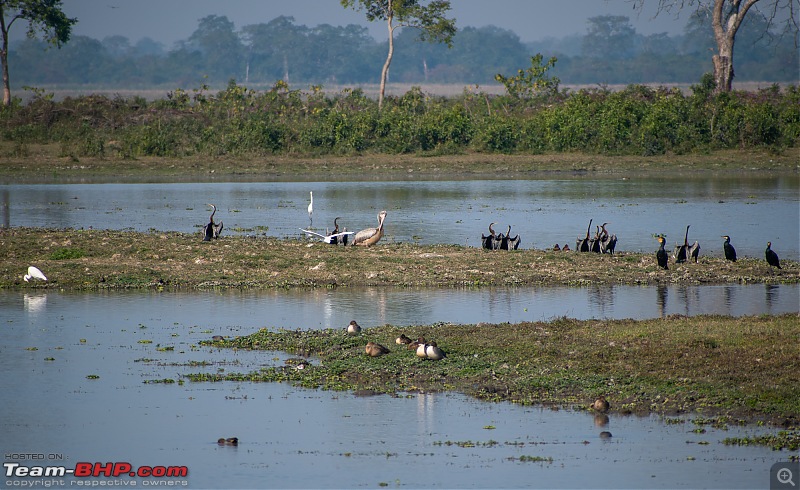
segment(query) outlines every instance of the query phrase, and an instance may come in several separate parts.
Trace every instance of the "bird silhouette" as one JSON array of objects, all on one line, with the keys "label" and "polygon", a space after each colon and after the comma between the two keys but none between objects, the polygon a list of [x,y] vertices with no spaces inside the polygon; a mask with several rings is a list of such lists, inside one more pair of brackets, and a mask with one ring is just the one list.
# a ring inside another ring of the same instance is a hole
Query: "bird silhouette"
[{"label": "bird silhouette", "polygon": [[776,268],[781,269],[779,258],[777,254],[771,249],[771,242],[768,242],[767,247],[765,251],[765,255],[767,263],[771,266],[778,267]]},{"label": "bird silhouette", "polygon": [[737,257],[735,248],[730,244],[730,236],[725,235],[721,237],[725,239],[725,241],[723,244],[724,255],[727,260],[735,262],[737,261]]}]

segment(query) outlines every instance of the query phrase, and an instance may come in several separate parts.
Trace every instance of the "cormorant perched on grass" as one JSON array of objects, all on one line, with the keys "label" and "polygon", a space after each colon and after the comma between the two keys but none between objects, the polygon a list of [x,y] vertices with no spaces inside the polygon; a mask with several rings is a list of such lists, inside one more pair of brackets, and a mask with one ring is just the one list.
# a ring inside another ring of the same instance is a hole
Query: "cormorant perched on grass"
[{"label": "cormorant perched on grass", "polygon": [[590,230],[593,219],[590,219],[585,238],[578,237],[576,244],[576,250],[580,252],[590,252]]},{"label": "cormorant perched on grass", "polygon": [[660,243],[660,247],[656,254],[658,265],[664,269],[668,271],[668,255],[664,247],[666,242],[664,237],[659,236],[657,239]]},{"label": "cormorant perched on grass", "polygon": [[726,235],[721,237],[725,239],[723,246],[725,257],[728,260],[735,262],[737,261],[737,257],[735,249],[730,243],[730,237]]},{"label": "cormorant perched on grass", "polygon": [[778,267],[776,268],[781,269],[779,258],[775,252],[771,248],[771,242],[768,242],[767,247],[765,251],[765,255],[767,263],[771,266]]}]

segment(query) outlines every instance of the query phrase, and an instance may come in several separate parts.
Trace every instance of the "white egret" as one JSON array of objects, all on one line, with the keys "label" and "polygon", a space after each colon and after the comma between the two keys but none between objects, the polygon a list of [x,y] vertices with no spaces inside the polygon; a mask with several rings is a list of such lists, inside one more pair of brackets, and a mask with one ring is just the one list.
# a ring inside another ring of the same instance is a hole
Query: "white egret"
[{"label": "white egret", "polygon": [[310,191],[310,202],[307,209],[310,221],[310,223],[309,227],[313,226],[313,191]]},{"label": "white egret", "polygon": [[44,281],[48,280],[41,270],[34,266],[29,266],[27,271],[27,275],[26,273],[23,278],[25,282],[29,282],[32,279],[39,279]]}]

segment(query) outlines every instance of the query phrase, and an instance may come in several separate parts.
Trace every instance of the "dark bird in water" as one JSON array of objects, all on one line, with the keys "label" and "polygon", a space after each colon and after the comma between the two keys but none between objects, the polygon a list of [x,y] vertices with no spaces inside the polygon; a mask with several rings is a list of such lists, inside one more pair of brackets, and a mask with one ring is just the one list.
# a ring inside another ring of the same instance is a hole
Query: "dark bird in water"
[{"label": "dark bird in water", "polygon": [[487,236],[482,234],[481,238],[482,248],[488,250],[492,250],[496,249],[496,235],[493,229],[493,225],[496,223],[490,223],[488,228],[490,234]]},{"label": "dark bird in water", "polygon": [[553,251],[561,251],[561,249],[558,243],[556,243],[553,248]]},{"label": "dark bird in water", "polygon": [[660,242],[660,247],[656,254],[658,265],[664,269],[668,271],[668,255],[664,247],[666,241],[664,237],[660,236],[656,238]]},{"label": "dark bird in water", "polygon": [[223,223],[220,221],[218,224],[214,223],[213,218],[216,212],[216,206],[212,204],[208,204],[208,206],[211,206],[213,210],[211,214],[209,219],[209,223],[204,226],[204,236],[203,241],[210,241],[212,238],[217,239],[219,236],[223,228]]},{"label": "dark bird in water", "polygon": [[593,219],[590,219],[585,238],[578,238],[576,242],[576,250],[580,252],[590,252],[590,232],[591,226]]},{"label": "dark bird in water", "polygon": [[616,234],[609,235],[609,234],[605,227],[608,223],[606,222],[601,225],[600,242],[600,249],[601,253],[607,253],[614,254],[615,248],[617,242],[617,238]]},{"label": "dark bird in water", "polygon": [[562,248],[561,250],[564,251],[569,251],[571,250],[568,244],[565,244]]},{"label": "dark bird in water", "polygon": [[687,225],[685,236],[684,244],[676,247],[674,253],[676,263],[681,263],[693,258],[697,264],[700,248],[699,244],[696,240],[691,246],[688,243],[688,232],[691,225]]},{"label": "dark bird in water", "polygon": [[778,255],[771,249],[771,242],[768,242],[767,247],[765,251],[765,255],[767,263],[771,266],[777,267],[778,269],[782,269],[781,268]]},{"label": "dark bird in water", "polygon": [[725,242],[723,243],[723,247],[725,258],[728,260],[735,262],[737,261],[737,257],[735,249],[730,243],[730,237],[726,235],[721,237],[725,239]]},{"label": "dark bird in water", "polygon": [[378,242],[383,235],[384,222],[387,214],[388,213],[384,210],[379,213],[378,218],[379,223],[378,227],[365,229],[356,233],[353,239],[353,245],[366,246],[368,247]]},{"label": "dark bird in water", "polygon": [[520,238],[518,234],[513,238],[510,236],[511,226],[509,225],[506,235],[503,238],[500,245],[500,249],[507,250],[517,250],[519,246],[520,242]]}]

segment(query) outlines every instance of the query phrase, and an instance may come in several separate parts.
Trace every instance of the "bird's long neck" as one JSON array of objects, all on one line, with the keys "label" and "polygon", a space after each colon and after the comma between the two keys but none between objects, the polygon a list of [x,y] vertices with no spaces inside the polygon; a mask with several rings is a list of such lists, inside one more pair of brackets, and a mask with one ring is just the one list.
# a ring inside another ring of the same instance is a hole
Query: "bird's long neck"
[{"label": "bird's long neck", "polygon": [[685,235],[685,245],[688,246],[688,233],[690,225],[687,225],[687,227]]},{"label": "bird's long neck", "polygon": [[590,235],[590,231],[591,225],[593,220],[591,218],[589,224],[587,228],[586,238],[589,239]]},{"label": "bird's long neck", "polygon": [[215,214],[216,210],[216,208],[213,204],[212,207],[213,210],[209,218],[211,222],[213,222],[213,218]]},{"label": "bird's long neck", "polygon": [[385,218],[385,215],[379,215],[378,220],[379,218],[379,224],[377,230],[379,233],[382,232],[383,227]]}]

